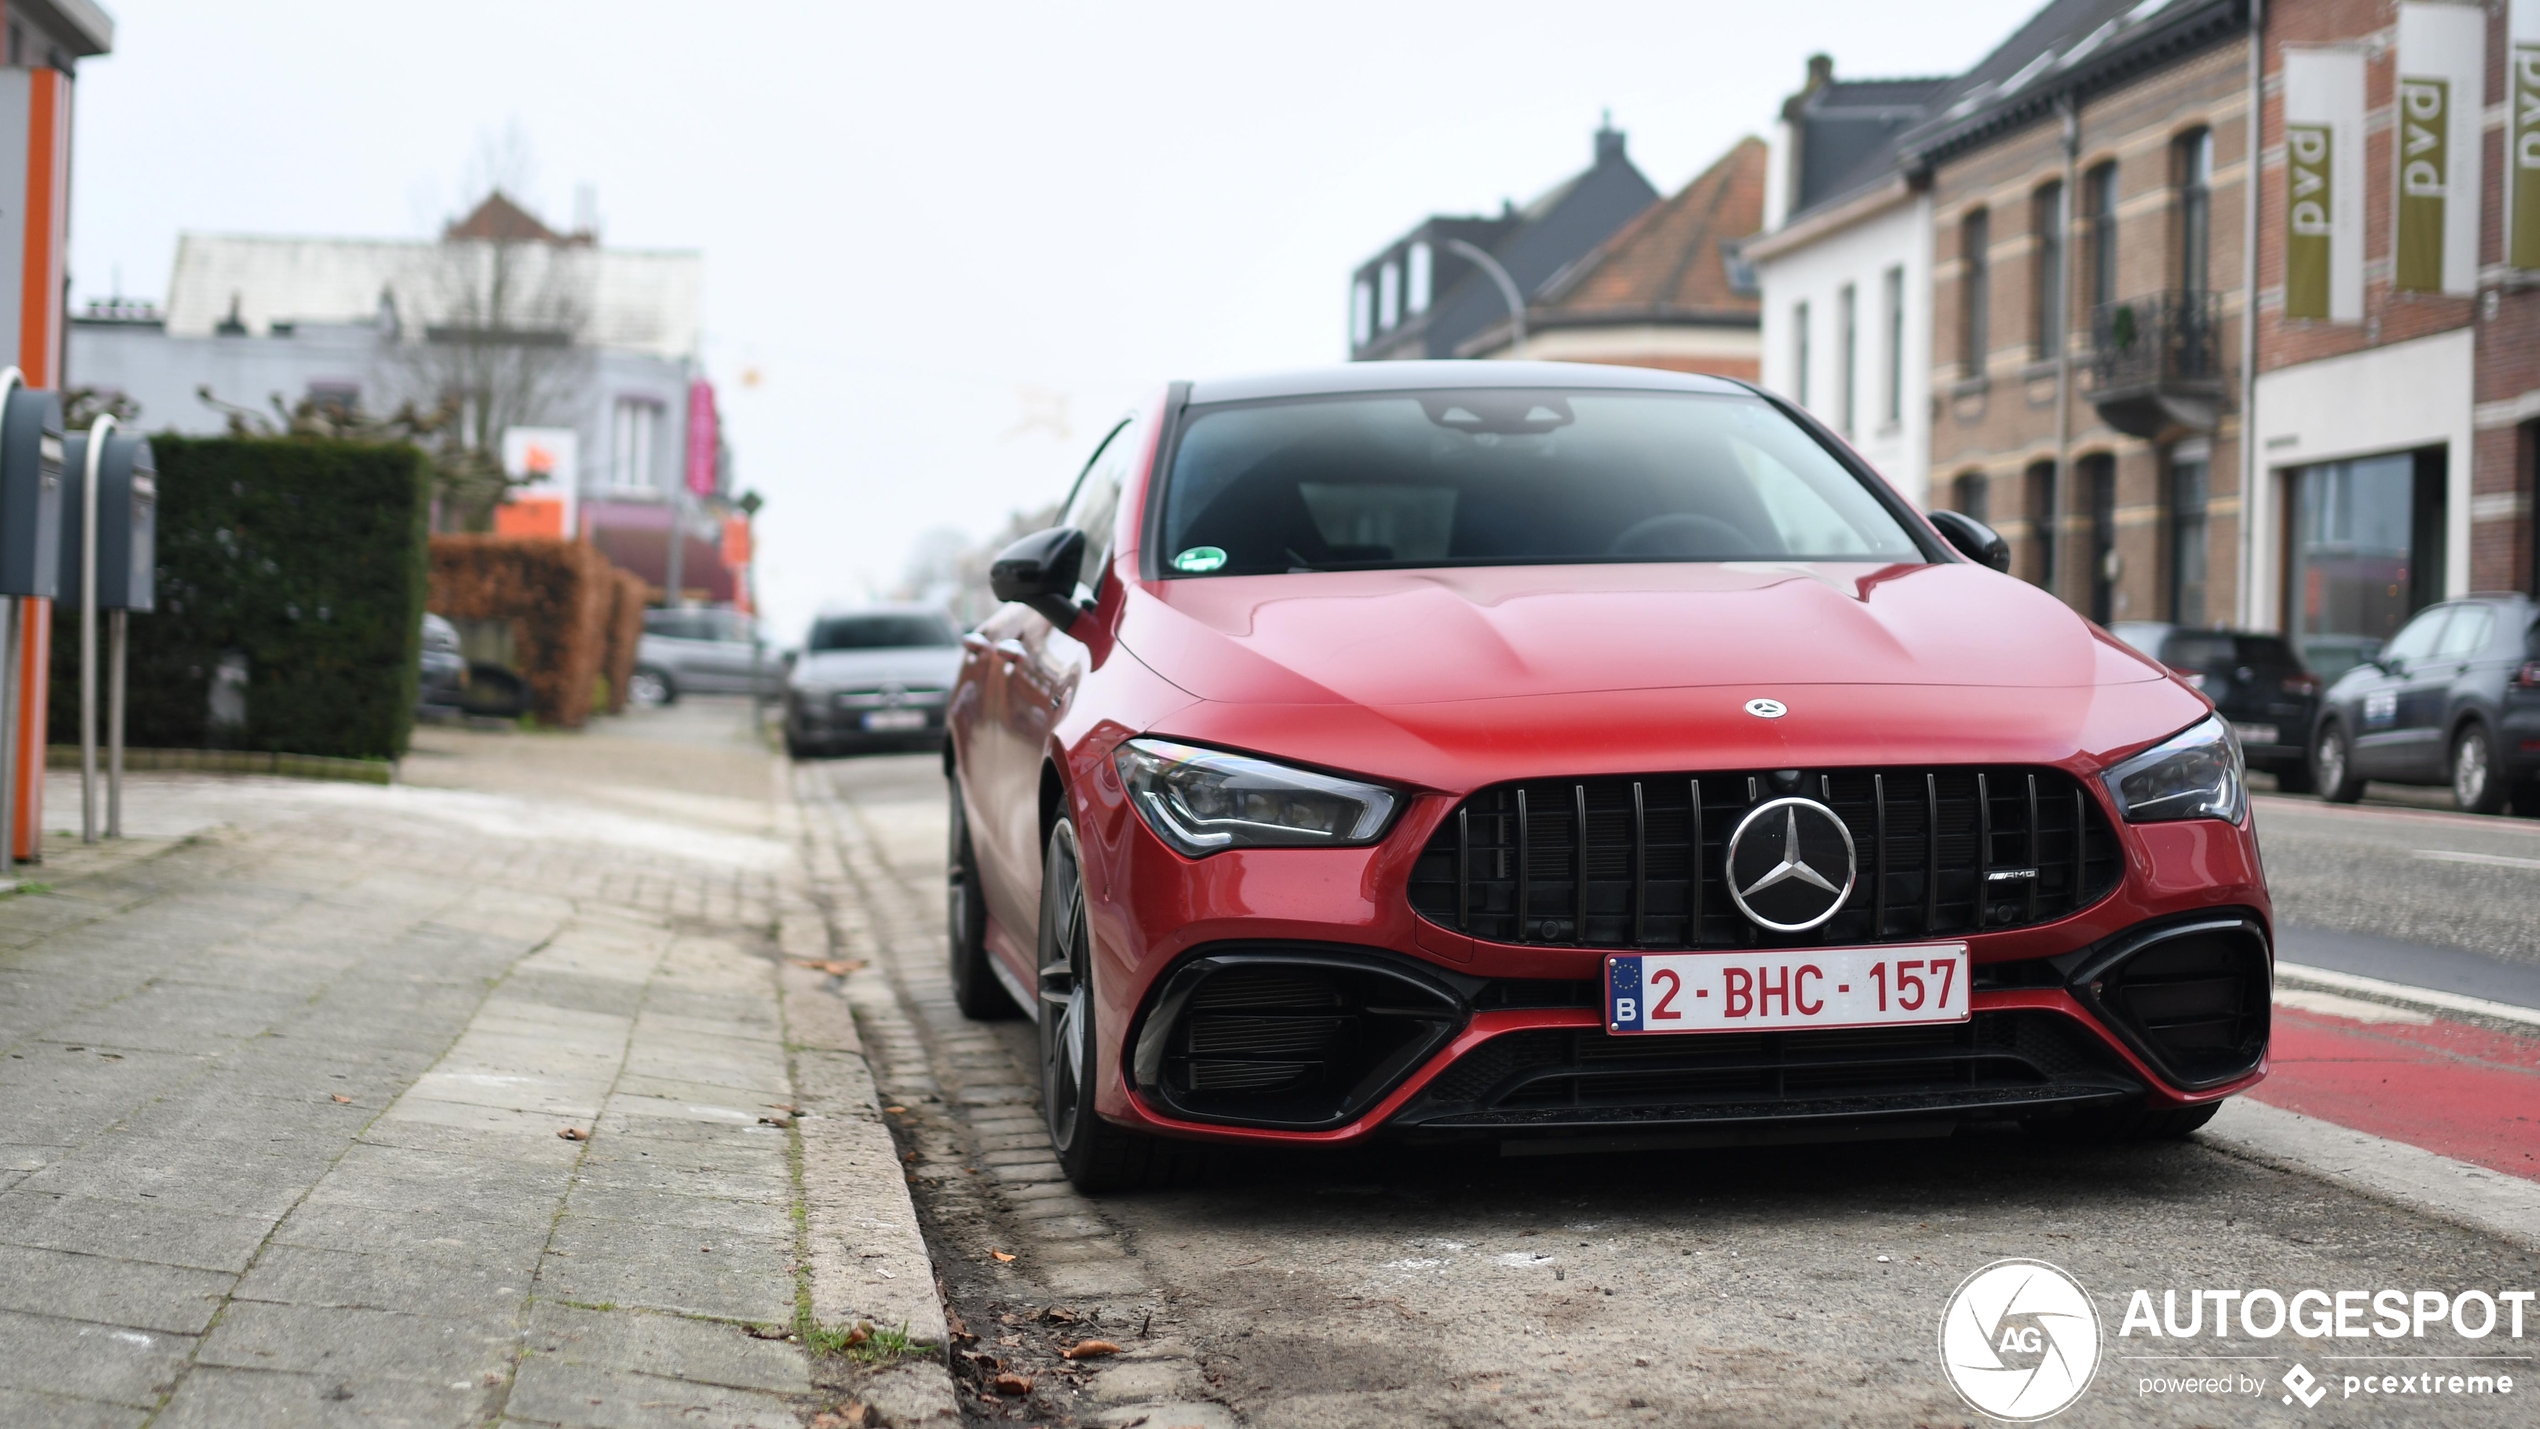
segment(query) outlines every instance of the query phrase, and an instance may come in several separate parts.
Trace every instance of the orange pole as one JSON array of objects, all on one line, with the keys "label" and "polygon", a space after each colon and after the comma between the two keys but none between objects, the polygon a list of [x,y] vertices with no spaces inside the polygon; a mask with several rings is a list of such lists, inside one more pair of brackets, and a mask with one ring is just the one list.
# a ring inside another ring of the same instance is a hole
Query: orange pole
[{"label": "orange pole", "polygon": [[[67,151],[69,87],[60,72],[44,66],[31,73],[20,326],[17,363],[29,388],[42,389],[58,385],[56,363],[61,325],[63,245],[67,206]],[[20,602],[24,622],[20,650],[16,806],[7,821],[18,857],[32,862],[41,858],[43,801],[48,729],[52,600],[30,599]]]}]

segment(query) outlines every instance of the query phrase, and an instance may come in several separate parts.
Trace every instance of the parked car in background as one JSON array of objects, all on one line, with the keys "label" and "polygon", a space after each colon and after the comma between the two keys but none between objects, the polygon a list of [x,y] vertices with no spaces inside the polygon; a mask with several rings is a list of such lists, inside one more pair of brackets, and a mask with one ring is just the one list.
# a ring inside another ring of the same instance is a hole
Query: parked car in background
[{"label": "parked car in background", "polygon": [[2214,702],[2218,712],[2233,724],[2250,767],[2272,773],[2286,792],[2308,792],[2312,787],[2310,748],[2322,684],[2286,639],[2277,635],[2151,622],[2119,622],[2110,627],[2111,633],[2131,647],[2165,665]]},{"label": "parked car in background", "polygon": [[775,693],[782,687],[783,669],[777,657],[759,638],[754,619],[740,612],[721,607],[682,607],[647,611],[628,693],[631,704],[657,706],[691,693]]},{"label": "parked car in background", "polygon": [[417,704],[419,711],[454,713],[461,709],[466,688],[468,667],[456,628],[443,617],[428,612],[422,617]]},{"label": "parked car in background", "polygon": [[822,614],[813,622],[803,649],[789,669],[783,698],[786,748],[794,757],[866,747],[930,747],[942,740],[945,704],[961,664],[960,631],[948,615],[932,606],[884,606]]},{"label": "parked car in background", "polygon": [[2346,672],[2328,691],[2314,754],[2315,781],[2324,798],[2341,803],[2358,799],[2369,781],[2450,786],[2459,809],[2494,814],[2511,804],[2517,813],[2540,817],[2540,609],[2528,595],[2475,594],[2430,607],[2416,616],[2368,661]]}]

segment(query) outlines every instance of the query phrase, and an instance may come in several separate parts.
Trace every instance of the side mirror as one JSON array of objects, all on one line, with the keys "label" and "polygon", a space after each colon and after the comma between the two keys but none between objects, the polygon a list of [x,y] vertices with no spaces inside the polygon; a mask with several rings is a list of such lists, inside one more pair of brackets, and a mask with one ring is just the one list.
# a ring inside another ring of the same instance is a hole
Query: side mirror
[{"label": "side mirror", "polygon": [[1060,526],[1025,536],[1002,551],[991,564],[989,575],[992,592],[1000,602],[1023,603],[1063,630],[1071,626],[1081,613],[1073,598],[1086,550],[1083,532]]},{"label": "side mirror", "polygon": [[1928,519],[1953,547],[1974,561],[1995,570],[2008,572],[2012,555],[2007,541],[1990,527],[1962,513],[1949,510],[1936,510],[1928,513]]}]

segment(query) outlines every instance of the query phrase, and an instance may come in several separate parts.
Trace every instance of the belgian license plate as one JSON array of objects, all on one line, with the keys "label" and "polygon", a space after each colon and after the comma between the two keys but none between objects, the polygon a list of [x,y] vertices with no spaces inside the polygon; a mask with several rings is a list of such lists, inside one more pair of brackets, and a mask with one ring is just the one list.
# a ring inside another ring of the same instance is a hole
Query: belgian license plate
[{"label": "belgian license plate", "polygon": [[880,710],[864,713],[861,726],[868,731],[904,731],[926,728],[928,715],[922,710]]},{"label": "belgian license plate", "polygon": [[2255,723],[2234,723],[2234,729],[2242,745],[2273,745],[2280,742],[2280,731],[2278,725]]},{"label": "belgian license plate", "polygon": [[1964,942],[1881,947],[1716,953],[1612,954],[1606,960],[1608,1030],[1619,1035],[1864,1027],[1960,1022],[1969,1018],[1969,959]]}]

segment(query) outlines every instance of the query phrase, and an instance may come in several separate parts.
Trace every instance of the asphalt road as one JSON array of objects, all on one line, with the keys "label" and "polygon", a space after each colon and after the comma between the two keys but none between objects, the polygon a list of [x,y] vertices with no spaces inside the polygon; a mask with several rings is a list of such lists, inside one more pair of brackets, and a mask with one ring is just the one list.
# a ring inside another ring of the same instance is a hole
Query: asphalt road
[{"label": "asphalt road", "polygon": [[[2482,997],[2540,1007],[2540,821],[2379,806],[2332,806],[2310,798],[2260,796],[2256,822],[2282,934],[2280,953],[2288,959],[2414,984],[2466,992],[2469,969],[2485,963]],[[2320,939],[2314,931],[2350,935]]]},{"label": "asphalt road", "polygon": [[[2231,1362],[2152,1358],[2181,1344],[2112,1334],[2133,1290],[2216,1288],[2523,1289],[2540,1277],[2529,1251],[2195,1142],[2146,1149],[2071,1149],[2010,1132],[1844,1147],[1513,1159],[1490,1153],[1213,1154],[1174,1189],[1104,1198],[1053,1217],[1046,1148],[1030,1125],[1035,1045],[1027,1023],[967,1024],[948,1006],[941,971],[940,900],[943,788],[932,756],[888,756],[820,765],[856,838],[869,891],[907,926],[883,951],[901,1005],[874,1013],[866,1038],[886,1094],[896,1099],[919,1206],[954,1310],[979,1338],[962,1346],[976,1423],[1129,1423],[1104,1400],[1106,1380],[1191,1404],[1145,1425],[1981,1424],[1942,1378],[1935,1344],[1944,1303],[1965,1276],[2002,1257],[2036,1257],[2065,1268],[2088,1289],[2112,1333],[2095,1382],[2059,1423],[2528,1424],[2530,1382],[2511,1398],[2327,1399],[2297,1411],[2276,1382],[2299,1354],[2518,1355],[2504,1370],[2539,1381],[2540,1314],[2521,1341],[2465,1339],[2439,1325],[2408,1340],[2196,1342]],[[2540,968],[2540,867],[2495,860],[2540,859],[2540,827],[2268,800],[2259,817],[2285,917],[2352,937],[2396,979],[2411,947],[2436,943],[2482,955],[2471,968]],[[1091,1334],[1121,1343],[1123,1366],[1089,1383],[1057,1353]],[[2248,1373],[2248,1393],[2147,1393],[2152,1380]],[[2323,1377],[2412,1364],[2310,1361]],[[994,1394],[995,1373],[1031,1377],[1030,1395]]]}]

